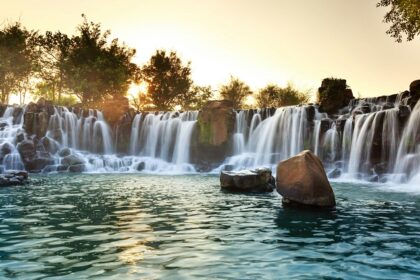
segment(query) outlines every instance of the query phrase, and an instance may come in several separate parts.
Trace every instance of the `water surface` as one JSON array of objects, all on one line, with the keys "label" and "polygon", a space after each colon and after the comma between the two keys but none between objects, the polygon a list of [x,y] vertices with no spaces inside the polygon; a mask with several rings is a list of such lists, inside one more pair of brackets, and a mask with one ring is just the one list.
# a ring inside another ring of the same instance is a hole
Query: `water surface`
[{"label": "water surface", "polygon": [[283,209],[278,193],[252,195],[222,192],[218,185],[218,177],[202,175],[176,176],[161,176],[130,174],[95,174],[32,176],[31,186],[0,188],[0,279],[172,279],[204,278],[209,279],[353,279],[417,279],[420,274],[420,195],[406,192],[390,191],[387,187],[337,182],[333,184],[338,206],[336,212],[319,212]]}]

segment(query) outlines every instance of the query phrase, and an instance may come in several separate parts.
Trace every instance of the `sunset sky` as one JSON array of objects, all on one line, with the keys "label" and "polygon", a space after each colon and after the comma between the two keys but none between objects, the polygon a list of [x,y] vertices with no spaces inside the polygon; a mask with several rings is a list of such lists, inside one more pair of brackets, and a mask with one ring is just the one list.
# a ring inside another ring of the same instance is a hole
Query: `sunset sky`
[{"label": "sunset sky", "polygon": [[412,80],[420,78],[420,38],[410,42],[397,43],[385,33],[389,25],[382,22],[386,9],[376,7],[376,0],[208,0],[179,0],[175,1],[151,0],[128,0],[122,1],[88,0],[57,1],[53,0],[0,0],[0,24],[19,20],[29,29],[60,31],[73,34],[76,25],[82,21],[81,14],[85,13],[89,20],[102,23],[104,29],[110,29],[114,37],[137,49],[136,62],[145,63],[157,48],[176,50],[185,61],[191,60],[194,81],[199,84],[217,87],[227,81],[231,74],[245,81],[255,90],[271,82],[283,85],[290,81],[302,89],[311,88],[315,91],[324,77],[338,77],[346,79],[356,95],[369,96],[395,93],[407,89]]}]

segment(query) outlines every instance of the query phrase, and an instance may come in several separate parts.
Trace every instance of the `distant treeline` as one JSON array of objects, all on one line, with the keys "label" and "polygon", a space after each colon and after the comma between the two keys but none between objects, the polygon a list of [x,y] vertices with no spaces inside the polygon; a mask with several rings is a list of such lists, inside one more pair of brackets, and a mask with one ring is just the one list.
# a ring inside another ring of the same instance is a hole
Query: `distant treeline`
[{"label": "distant treeline", "polygon": [[197,85],[192,81],[190,62],[183,63],[175,51],[158,50],[144,66],[133,63],[136,50],[127,46],[116,39],[111,39],[109,30],[103,31],[100,24],[88,21],[83,14],[83,21],[76,29],[76,33],[71,36],[58,31],[54,32],[48,31],[43,34],[37,31],[29,30],[18,22],[5,25],[0,31],[0,101],[7,104],[12,93],[19,95],[21,103],[25,102],[26,94],[45,98],[59,105],[73,105],[80,102],[82,106],[92,108],[99,107],[107,100],[125,97],[130,86],[142,84],[147,90],[131,97],[131,105],[140,110],[200,109],[206,101],[215,98],[231,100],[236,108],[243,108],[249,95],[254,97],[256,107],[276,107],[306,103],[309,99],[309,91],[299,91],[290,84],[284,88],[271,83],[254,94],[247,84],[235,77],[231,77],[228,83],[215,90],[208,86]]}]

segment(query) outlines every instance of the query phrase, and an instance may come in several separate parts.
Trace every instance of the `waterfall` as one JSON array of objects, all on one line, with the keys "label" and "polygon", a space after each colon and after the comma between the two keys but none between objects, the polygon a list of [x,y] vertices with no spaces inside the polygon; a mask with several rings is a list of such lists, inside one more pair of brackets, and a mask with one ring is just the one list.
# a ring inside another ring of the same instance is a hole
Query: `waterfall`
[{"label": "waterfall", "polygon": [[[303,150],[306,144],[307,129],[307,119],[305,107],[286,107],[277,109],[273,116],[269,116],[261,122],[261,117],[259,112],[255,113],[252,119],[250,132],[243,142],[244,146],[241,150],[236,148],[234,156],[228,159],[225,164],[233,165],[235,169],[251,168],[261,166],[269,166],[273,167],[278,161],[283,160],[298,153]],[[245,129],[242,128],[241,123],[237,121],[237,126],[243,130],[241,131],[237,129],[234,135],[234,143],[238,134],[246,136]],[[241,114],[237,114],[237,118],[242,117]]]},{"label": "waterfall", "polygon": [[0,119],[0,170],[15,170],[24,169],[23,164],[19,153],[16,148],[17,143],[16,140],[18,134],[23,132],[23,118],[24,108],[21,113],[14,119],[15,107],[11,106],[8,106]]},{"label": "waterfall", "polygon": [[[407,124],[404,129],[398,149],[395,163],[396,161],[394,172],[398,177],[394,180],[401,181],[414,181],[420,183],[420,101],[418,101],[411,114]],[[407,176],[398,176],[404,174]]]}]

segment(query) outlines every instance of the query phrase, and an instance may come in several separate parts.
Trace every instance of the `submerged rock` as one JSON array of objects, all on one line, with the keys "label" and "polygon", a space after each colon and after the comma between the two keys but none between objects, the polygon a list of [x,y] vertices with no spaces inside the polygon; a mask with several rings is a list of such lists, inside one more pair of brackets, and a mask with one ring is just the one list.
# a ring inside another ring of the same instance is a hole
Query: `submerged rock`
[{"label": "submerged rock", "polygon": [[0,175],[0,187],[11,186],[20,185],[24,185],[28,183],[28,172],[20,170],[10,170],[5,173]]},{"label": "submerged rock", "polygon": [[259,169],[250,170],[234,171],[222,171],[220,175],[220,180],[221,188],[232,191],[247,192],[270,192],[274,190],[275,186],[275,179],[273,178],[271,170],[267,168],[263,168]]},{"label": "submerged rock", "polygon": [[276,181],[277,185],[277,190],[283,197],[283,203],[294,205],[304,205],[330,208],[336,205],[334,193],[327,178],[324,168],[320,159],[311,152],[307,150],[287,160],[280,162],[277,167],[277,177]]}]

